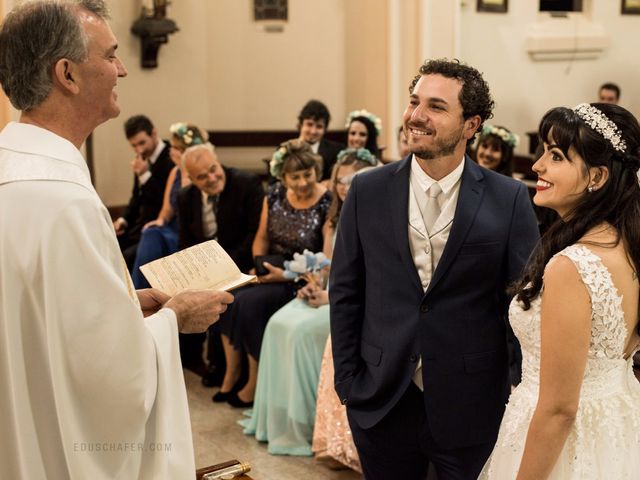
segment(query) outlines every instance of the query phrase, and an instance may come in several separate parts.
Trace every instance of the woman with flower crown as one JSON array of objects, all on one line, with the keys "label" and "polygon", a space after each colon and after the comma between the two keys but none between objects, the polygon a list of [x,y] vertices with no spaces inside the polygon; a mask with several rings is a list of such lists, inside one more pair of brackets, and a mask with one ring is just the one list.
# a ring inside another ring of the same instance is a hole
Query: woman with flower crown
[{"label": "woman with flower crown", "polygon": [[[268,453],[290,455],[312,455],[311,444],[314,423],[316,415],[316,392],[323,353],[329,332],[329,310],[327,290],[320,283],[310,282],[298,291],[296,298],[285,305],[272,316],[265,331],[260,356],[260,364],[254,406],[249,419],[241,421],[245,434],[254,435],[258,441],[268,442]],[[323,253],[330,259],[341,207],[355,173],[376,165],[377,161],[369,151],[362,149],[344,149],[339,153],[331,175],[332,200],[327,219],[323,227]]]},{"label": "woman with flower crown", "polygon": [[539,132],[545,151],[532,167],[538,178],[534,203],[556,210],[560,217],[549,229],[533,252],[522,278],[514,287],[515,296],[510,307],[510,322],[521,343],[523,355],[522,382],[512,393],[503,418],[495,448],[480,475],[481,479],[553,480],[568,479],[636,479],[640,474],[640,385],[633,375],[631,358],[640,345],[640,327],[638,322],[640,250],[640,188],[636,175],[640,166],[640,126],[631,113],[616,105],[582,104],[572,109],[557,107],[546,113],[541,122]]},{"label": "woman with flower crown", "polygon": [[178,243],[177,200],[180,189],[190,184],[188,176],[183,170],[181,159],[183,153],[188,147],[205,143],[209,136],[193,124],[179,122],[170,126],[171,137],[170,142],[171,146],[170,155],[175,165],[169,174],[165,188],[163,204],[157,218],[143,226],[141,238],[137,248],[132,275],[133,284],[137,288],[148,288],[149,284],[140,271],[139,267],[159,258],[169,255],[177,251]]},{"label": "woman with flower crown", "polygon": [[347,129],[347,147],[351,149],[365,148],[376,158],[380,159],[380,154],[377,142],[382,130],[381,121],[376,115],[363,109],[350,112],[345,125]]},{"label": "woman with flower crown", "polygon": [[477,146],[475,157],[478,164],[486,168],[497,172],[507,176],[511,176],[513,172],[513,167],[512,163],[514,148],[519,144],[519,137],[506,128],[485,123],[479,136]]},{"label": "woman with flower crown", "polygon": [[[235,407],[252,407],[256,385],[261,346],[265,329],[270,318],[276,311],[295,297],[296,285],[283,275],[284,269],[257,258],[266,255],[280,256],[289,260],[294,253],[308,250],[316,252],[322,249],[323,241],[322,230],[331,201],[331,193],[319,182],[322,160],[305,141],[295,139],[283,143],[273,155],[270,165],[271,174],[279,180],[270,186],[263,204],[260,221],[252,247],[253,256],[268,272],[258,276],[258,284],[236,289],[234,304],[222,315],[220,323],[232,327],[223,333],[223,344],[227,366],[221,389],[213,397],[214,402],[226,402]],[[243,347],[248,356],[249,369],[248,380],[238,391],[240,374],[240,357],[239,347]]]}]

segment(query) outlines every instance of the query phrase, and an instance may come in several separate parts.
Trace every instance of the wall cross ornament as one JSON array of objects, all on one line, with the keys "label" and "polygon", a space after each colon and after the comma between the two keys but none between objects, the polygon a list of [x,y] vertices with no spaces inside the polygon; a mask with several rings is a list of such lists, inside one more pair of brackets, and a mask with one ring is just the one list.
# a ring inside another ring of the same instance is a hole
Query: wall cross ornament
[{"label": "wall cross ornament", "polygon": [[141,68],[157,68],[158,64],[157,58],[159,49],[161,45],[168,42],[168,36],[173,33],[177,32],[179,29],[174,21],[166,17],[166,10],[169,3],[168,0],[153,0],[153,7],[151,10],[143,5],[140,17],[134,23],[131,28],[131,32],[141,38]]}]

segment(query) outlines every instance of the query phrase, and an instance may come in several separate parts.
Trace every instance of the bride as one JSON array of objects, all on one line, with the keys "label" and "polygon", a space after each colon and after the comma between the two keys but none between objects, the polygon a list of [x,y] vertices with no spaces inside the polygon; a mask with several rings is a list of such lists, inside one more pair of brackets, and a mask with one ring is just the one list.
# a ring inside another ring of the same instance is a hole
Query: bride
[{"label": "bride", "polygon": [[494,450],[479,478],[504,480],[577,479],[640,479],[640,385],[633,375],[631,359],[640,342],[638,319],[640,252],[640,189],[636,175],[640,164],[640,125],[628,111],[615,105],[582,104],[572,109],[559,107],[548,111],[541,121],[539,133],[544,142],[544,153],[533,166],[538,178],[534,203],[557,211],[562,219],[550,228],[533,253],[523,277],[514,287],[515,297],[510,308],[510,321],[523,349],[523,380],[511,395]]}]

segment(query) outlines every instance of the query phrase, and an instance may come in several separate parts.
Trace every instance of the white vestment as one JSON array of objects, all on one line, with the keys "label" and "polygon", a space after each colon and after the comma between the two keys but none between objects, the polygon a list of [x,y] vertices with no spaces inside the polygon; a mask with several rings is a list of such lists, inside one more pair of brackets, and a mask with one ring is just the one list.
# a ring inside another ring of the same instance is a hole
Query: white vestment
[{"label": "white vestment", "polygon": [[70,142],[40,127],[10,122],[0,135],[0,477],[9,479],[194,479],[195,466],[187,399],[179,355],[177,325],[174,312],[166,308],[144,320],[118,245],[110,217],[90,182],[89,171],[79,151]]}]

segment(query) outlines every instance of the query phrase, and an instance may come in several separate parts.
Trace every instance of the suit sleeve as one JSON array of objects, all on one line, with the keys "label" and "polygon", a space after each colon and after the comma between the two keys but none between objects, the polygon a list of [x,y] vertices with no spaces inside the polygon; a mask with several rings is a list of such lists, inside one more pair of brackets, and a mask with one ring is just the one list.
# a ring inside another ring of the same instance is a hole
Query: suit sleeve
[{"label": "suit sleeve", "polygon": [[164,194],[168,177],[174,166],[170,157],[166,146],[165,149],[151,168],[151,176],[140,188],[140,194],[143,204],[149,206],[153,206],[150,213],[155,217],[160,210],[164,199]]},{"label": "suit sleeve", "polygon": [[507,273],[508,285],[519,279],[523,272],[529,257],[539,239],[539,232],[537,224],[537,220],[525,185],[520,183],[516,196],[512,216],[507,250],[508,254]]},{"label": "suit sleeve", "polygon": [[[517,191],[512,215],[507,248],[506,277],[506,286],[510,285],[522,275],[529,257],[539,238],[539,233],[536,217],[525,185],[520,184]],[[507,330],[507,335],[509,358],[510,381],[512,385],[517,385],[521,379],[521,369],[522,357],[520,345],[508,320],[508,309],[511,298],[505,290],[503,294],[504,300],[503,305],[504,317]]]},{"label": "suit sleeve", "polygon": [[259,224],[264,196],[264,192],[259,177],[252,175],[247,182],[243,201],[244,207],[243,215],[245,216],[247,228],[244,237],[235,245],[227,251],[237,264],[246,255],[246,251],[250,254],[253,241]]},{"label": "suit sleeve", "polygon": [[190,228],[190,225],[192,216],[192,212],[190,208],[190,202],[191,196],[188,187],[181,190],[178,195],[178,211],[179,233],[178,249],[182,250],[197,243],[195,238]]},{"label": "suit sleeve", "polygon": [[358,226],[357,213],[358,194],[356,177],[353,182],[341,212],[332,262],[329,286],[332,348],[335,372],[335,388],[342,402],[346,403],[349,395],[350,385],[360,366],[360,344],[365,302],[365,264]]}]

